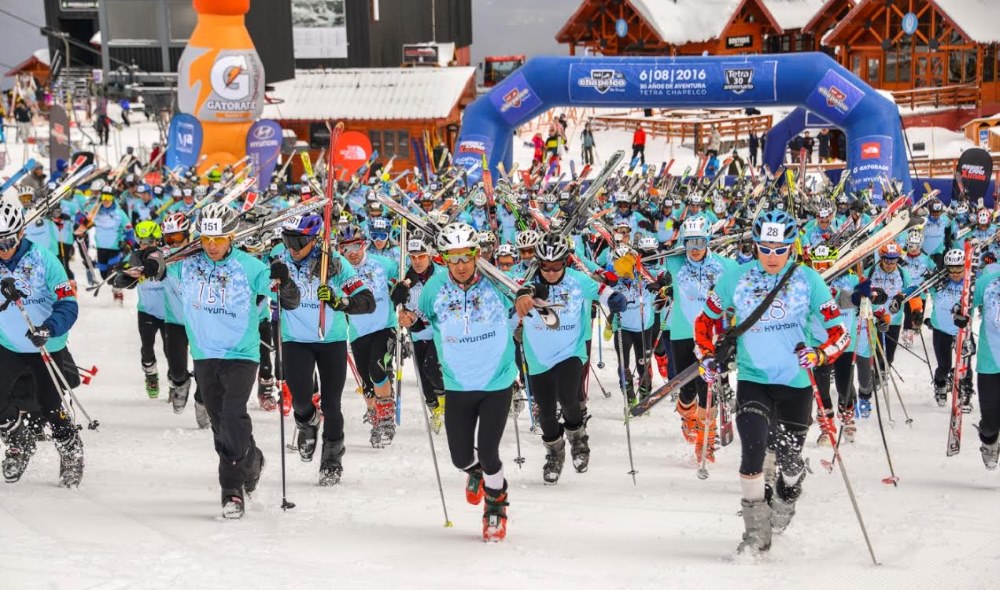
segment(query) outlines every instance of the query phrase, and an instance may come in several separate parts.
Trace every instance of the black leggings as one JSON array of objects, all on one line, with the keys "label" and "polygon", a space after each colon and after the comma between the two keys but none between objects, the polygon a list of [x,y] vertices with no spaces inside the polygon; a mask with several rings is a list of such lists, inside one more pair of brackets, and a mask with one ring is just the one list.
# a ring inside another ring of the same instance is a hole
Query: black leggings
[{"label": "black leggings", "polygon": [[497,391],[446,391],[445,426],[453,465],[461,470],[465,470],[473,466],[478,462],[482,467],[485,474],[492,475],[499,473],[503,467],[499,454],[499,446],[505,427],[511,403],[512,391],[510,387]]},{"label": "black leggings", "polygon": [[437,353],[436,346],[433,340],[412,341],[414,353],[414,363],[419,372],[420,384],[425,402],[432,405],[437,404],[437,396],[444,391],[443,379]]},{"label": "black leggings", "polygon": [[835,380],[838,396],[838,409],[843,412],[854,407],[853,371],[854,367],[854,353],[845,352],[831,365],[827,364],[814,368],[813,372],[824,408],[829,411],[833,409],[830,393],[831,385],[831,377]]},{"label": "black leggings", "polygon": [[273,342],[272,333],[272,325],[270,320],[264,320],[259,323],[259,334],[261,342],[260,347],[260,363],[258,375],[261,380],[269,380],[273,378],[273,368],[271,352],[271,346]]},{"label": "black leggings", "polygon": [[583,368],[580,358],[572,357],[558,363],[547,371],[536,375],[529,375],[531,391],[539,408],[540,422],[543,433],[543,442],[553,442],[563,437],[563,428],[557,417],[557,401],[563,410],[563,421],[567,429],[576,430],[582,425],[582,420],[578,386]]},{"label": "black leggings", "polygon": [[[154,349],[156,334],[160,333],[164,353],[165,357],[168,353],[165,332],[165,321],[155,317],[145,312],[138,311],[138,327],[141,343],[141,361],[144,366],[151,366],[156,363],[156,359]],[[185,351],[185,371],[186,369],[186,349]]]},{"label": "black leggings", "polygon": [[[623,346],[622,356],[625,367],[619,367],[619,377],[625,374],[626,379],[631,379],[630,360],[631,351],[635,352],[637,371],[641,379],[647,374],[646,355],[651,352],[654,336],[656,331],[655,326],[641,332],[635,332],[622,329],[620,333]],[[614,337],[616,353],[619,347],[617,333]]]},{"label": "black leggings", "polygon": [[122,259],[122,252],[116,249],[97,248],[97,268],[102,279],[106,279],[111,274],[112,270]]},{"label": "black leggings", "polygon": [[319,370],[320,388],[320,404],[324,420],[323,429],[323,440],[334,442],[344,439],[344,420],[341,407],[342,397],[346,379],[347,363],[347,347],[345,341],[325,343],[302,343],[285,341],[282,352],[284,377],[291,393],[296,422],[304,423],[312,419],[315,409],[312,400],[314,390],[313,371]]},{"label": "black leggings", "polygon": [[[60,395],[47,369],[40,353],[16,353],[0,345],[0,424],[12,423],[18,419],[19,411],[33,408],[20,408],[18,404],[24,401],[15,399],[15,385],[23,374],[27,374],[34,380],[35,399],[41,411],[39,415],[51,425],[53,438],[61,441],[66,440],[75,433],[75,427],[69,416],[68,411],[64,411]],[[49,353],[58,367],[65,367],[67,351],[65,348]],[[26,382],[22,381],[19,388],[23,394]]]},{"label": "black leggings", "polygon": [[351,348],[356,366],[362,378],[364,394],[366,398],[374,398],[374,385],[383,383],[392,373],[391,348],[394,344],[394,330],[386,328],[358,338],[351,342]]},{"label": "black leggings", "polygon": [[[671,340],[670,345],[672,352],[673,361],[677,363],[677,367],[682,370],[697,362],[694,339]],[[689,405],[697,395],[699,407],[705,408],[707,403],[707,385],[703,379],[695,379],[681,388],[679,399],[685,406]]]},{"label": "black leggings", "polygon": [[62,264],[67,274],[68,279],[73,280],[76,278],[71,268],[69,263],[73,256],[73,243],[65,244],[60,241],[58,244],[58,258]]},{"label": "black leggings", "polygon": [[[737,407],[736,425],[741,440],[742,454],[740,473],[746,476],[753,476],[762,472],[766,450],[770,447],[776,450],[776,460],[783,473],[790,476],[800,473],[804,465],[801,455],[802,448],[809,425],[812,406],[812,392],[810,387],[796,388],[780,385],[763,384],[741,380],[737,384]],[[772,434],[775,440],[769,441],[769,425],[773,417],[778,423]]]},{"label": "black leggings", "polygon": [[225,488],[241,488],[256,456],[251,419],[247,411],[247,403],[252,391],[259,363],[245,360],[206,359],[194,361],[194,368],[198,383],[203,390],[205,406],[209,415],[214,438],[215,449],[219,457],[218,470],[220,487]]},{"label": "black leggings", "polygon": [[[947,334],[935,328],[932,332],[932,345],[937,363],[934,373],[934,381],[935,385],[942,386],[946,384],[952,369],[954,349],[953,348],[955,337]],[[969,378],[971,381],[971,374]]]},{"label": "black leggings", "polygon": [[[894,363],[894,358],[899,339],[902,326],[889,326],[888,330],[884,335],[880,333],[877,335],[880,339],[883,345],[886,359],[891,367]],[[876,356],[880,370],[885,373],[887,369],[881,359],[881,355]]]},{"label": "black leggings", "polygon": [[[166,322],[164,326],[164,348],[168,366],[168,378],[173,385],[179,385],[191,377],[188,367],[188,338],[184,325]],[[195,389],[194,400],[199,403],[204,403],[195,377]]]},{"label": "black leggings", "polygon": [[981,415],[979,426],[980,439],[983,443],[992,444],[998,440],[998,433],[1000,433],[1000,374],[987,374],[979,373],[977,377],[978,385],[978,392]]}]

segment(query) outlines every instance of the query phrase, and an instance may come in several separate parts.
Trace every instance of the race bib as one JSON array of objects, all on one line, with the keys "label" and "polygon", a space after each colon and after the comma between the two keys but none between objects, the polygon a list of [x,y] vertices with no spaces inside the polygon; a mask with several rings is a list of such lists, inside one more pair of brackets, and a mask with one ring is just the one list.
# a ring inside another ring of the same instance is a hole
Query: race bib
[{"label": "race bib", "polygon": [[783,224],[771,222],[766,222],[762,224],[761,237],[761,241],[766,242],[784,242],[784,232],[785,228]]},{"label": "race bib", "polygon": [[203,218],[200,223],[201,233],[205,235],[212,235],[214,236],[221,235],[223,226],[222,219],[218,218]]}]

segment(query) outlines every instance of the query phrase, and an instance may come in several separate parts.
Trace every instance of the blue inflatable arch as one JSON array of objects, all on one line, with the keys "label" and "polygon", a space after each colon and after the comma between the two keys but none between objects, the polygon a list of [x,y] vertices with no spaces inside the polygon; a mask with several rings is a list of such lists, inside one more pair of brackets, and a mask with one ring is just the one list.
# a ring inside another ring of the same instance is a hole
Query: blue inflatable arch
[{"label": "blue inflatable arch", "polygon": [[911,189],[899,112],[895,104],[821,52],[777,55],[682,57],[535,57],[466,109],[454,162],[469,168],[482,161],[483,153],[494,171],[500,161],[511,167],[513,129],[551,108],[561,106],[617,106],[683,108],[774,106],[797,106],[809,111],[847,133],[848,163],[855,186],[867,185],[884,175],[903,180],[905,192]]}]

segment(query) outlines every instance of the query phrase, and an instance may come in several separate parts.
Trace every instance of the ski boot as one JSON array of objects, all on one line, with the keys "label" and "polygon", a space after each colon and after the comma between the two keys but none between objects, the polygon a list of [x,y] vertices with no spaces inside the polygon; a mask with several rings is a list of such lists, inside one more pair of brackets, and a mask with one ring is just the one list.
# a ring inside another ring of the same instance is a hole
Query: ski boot
[{"label": "ski boot", "polygon": [[543,466],[543,480],[546,485],[554,485],[558,482],[565,460],[565,439],[561,437],[555,441],[549,442],[543,441],[546,451],[546,455],[545,462]]},{"label": "ski boot", "polygon": [[[714,453],[716,445],[717,431],[717,426],[714,412],[704,420],[696,419],[695,434],[695,462],[700,465],[704,448],[705,460],[709,463],[715,463]],[[706,441],[706,422],[708,423],[707,436]]]},{"label": "ski boot", "polygon": [[869,393],[869,397],[859,397],[857,406],[856,407],[856,415],[862,419],[866,419],[870,418],[872,409],[871,398]]},{"label": "ski boot", "polygon": [[201,429],[206,429],[210,427],[210,417],[204,404],[196,399],[195,402],[195,412],[196,422],[200,430]]},{"label": "ski boot", "polygon": [[465,490],[467,502],[473,505],[477,505],[481,503],[484,497],[484,474],[481,466],[478,463],[472,467],[466,469],[468,476]]},{"label": "ski boot", "polygon": [[62,441],[56,440],[55,445],[60,458],[60,479],[59,486],[67,488],[78,487],[83,476],[84,464],[83,444],[75,428],[68,439]]},{"label": "ski boot", "polygon": [[743,539],[738,548],[738,553],[748,553],[754,555],[759,555],[768,551],[770,547],[772,534],[771,515],[771,508],[765,499],[749,500],[742,498],[741,502],[742,512],[745,528]]},{"label": "ski boot", "polygon": [[662,378],[666,379],[668,375],[668,357],[665,355],[653,354],[656,361],[658,371],[661,377]]},{"label": "ski boot", "polygon": [[652,378],[650,373],[648,370],[644,372],[643,376],[640,380],[638,391],[638,400],[641,401],[646,399],[652,393]]},{"label": "ski boot", "polygon": [[637,402],[636,398],[634,384],[631,375],[625,378],[625,388],[626,396],[629,407],[633,407]]},{"label": "ski boot", "polygon": [[[802,491],[801,483],[805,476],[804,470],[795,476],[788,476],[783,472],[778,478],[776,488],[770,502],[771,510],[771,515],[770,519],[772,531],[776,533],[781,533],[788,527],[795,513],[795,504]],[[789,484],[789,480],[795,483]]]},{"label": "ski boot", "polygon": [[589,440],[585,425],[581,425],[577,430],[566,429],[566,436],[571,446],[571,457],[575,470],[579,473],[583,473],[588,470],[590,453]]},{"label": "ski boot", "polygon": [[343,472],[342,459],[345,453],[344,438],[338,441],[332,442],[324,440],[322,448],[320,469],[319,474],[319,485],[323,487],[333,486],[338,484],[341,478]]},{"label": "ski boot", "polygon": [[260,378],[258,382],[258,397],[260,408],[265,411],[276,411],[278,404],[274,397],[275,382],[273,378],[266,379]]},{"label": "ski boot", "polygon": [[391,444],[395,434],[395,400],[391,397],[385,399],[380,398],[375,401],[375,417],[371,432],[371,443],[374,448],[384,448]]},{"label": "ski boot", "polygon": [[500,490],[485,488],[485,500],[483,522],[483,537],[485,542],[499,542],[504,540],[506,535],[508,498],[507,491],[507,482],[504,480],[504,487]]},{"label": "ski boot", "polygon": [[996,470],[999,462],[1000,462],[1000,438],[992,443],[981,442],[981,448],[980,448],[984,464],[987,470]]},{"label": "ski boot", "polygon": [[118,303],[119,307],[124,307],[124,298],[122,290],[117,288],[112,288],[113,296],[114,303]]},{"label": "ski boot", "polygon": [[681,427],[683,437],[689,444],[694,444],[696,439],[697,417],[697,406],[693,400],[690,404],[684,405],[678,397],[676,404],[676,410],[680,415],[682,420]]},{"label": "ski boot", "polygon": [[248,467],[244,485],[244,489],[247,496],[251,498],[258,485],[265,462],[264,456],[261,450],[255,446],[251,452],[255,455],[251,462],[250,466]]},{"label": "ski boot", "polygon": [[296,419],[297,432],[296,439],[296,444],[300,457],[303,462],[311,462],[317,446],[318,428],[320,422],[319,417],[319,412],[314,411],[311,418],[303,423]]},{"label": "ski boot", "polygon": [[946,391],[947,383],[939,383],[934,382],[934,399],[939,407],[944,407],[947,402],[947,389]]},{"label": "ski boot", "polygon": [[433,402],[428,402],[427,406],[430,412],[429,417],[431,428],[434,434],[439,434],[443,426],[443,422],[445,402],[445,396],[439,394]]},{"label": "ski boot", "polygon": [[188,400],[191,383],[191,377],[189,376],[185,381],[179,384],[171,383],[169,393],[169,397],[175,414],[179,414],[183,412]]},{"label": "ski boot", "polygon": [[840,416],[843,429],[843,438],[849,443],[854,443],[857,431],[856,424],[854,418],[855,410],[853,406],[849,408],[840,408]]},{"label": "ski boot", "polygon": [[224,519],[241,519],[244,515],[245,511],[244,506],[243,490],[236,488],[223,488],[221,500],[222,502],[222,515]]},{"label": "ski boot", "polygon": [[6,426],[0,426],[0,438],[6,447],[5,455],[2,464],[3,477],[7,483],[15,483],[20,479],[27,467],[31,457],[36,449],[36,443],[34,433],[20,416],[16,420]]},{"label": "ski boot", "polygon": [[824,447],[832,447],[830,440],[831,433],[836,440],[836,429],[834,421],[834,410],[825,410],[825,412],[821,412],[817,409],[817,421],[820,431],[817,444]]},{"label": "ski boot", "polygon": [[145,363],[142,367],[145,375],[145,381],[146,393],[150,399],[156,399],[159,395],[159,383],[157,367],[155,362],[147,366]]}]

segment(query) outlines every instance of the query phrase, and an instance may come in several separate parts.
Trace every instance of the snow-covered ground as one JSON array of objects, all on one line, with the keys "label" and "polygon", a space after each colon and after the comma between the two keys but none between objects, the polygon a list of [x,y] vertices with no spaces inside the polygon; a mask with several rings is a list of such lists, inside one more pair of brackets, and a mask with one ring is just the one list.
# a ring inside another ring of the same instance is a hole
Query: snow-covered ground
[{"label": "snow-covered ground", "polygon": [[933,404],[927,368],[903,350],[897,356],[903,395],[914,424],[905,426],[898,401],[890,400],[895,426],[885,426],[900,487],[882,484],[888,470],[874,417],[861,423],[857,444],[844,446],[844,455],[881,567],[872,567],[839,473],[828,474],[818,465],[831,451],[817,447],[814,427],[805,452],[816,472],[809,476],[792,527],[775,538],[771,554],[760,562],[734,556],[743,526],[739,517],[738,442],[721,450],[707,481],[698,480],[676,416],[667,401],[631,425],[638,485],[632,486],[611,343],[601,342],[606,368],[596,374],[612,396],[605,400],[595,379],[591,383],[591,467],[581,476],[568,465],[558,486],[541,485],[543,450],[539,437],[528,433],[525,414],[519,420],[523,469],[517,469],[513,422],[509,422],[501,450],[510,484],[509,537],[502,545],[485,545],[480,541],[481,509],[464,503],[463,475],[450,465],[444,434],[435,437],[452,528],[445,527],[419,401],[409,365],[404,369],[403,422],[391,448],[373,451],[361,419],[364,406],[350,379],[344,395],[347,441],[344,481],[334,489],[316,486],[318,462],[302,463],[295,452],[287,452],[288,496],[298,507],[281,512],[278,416],[251,408],[255,435],[269,462],[244,521],[222,521],[211,433],[196,429],[192,408],[176,416],[163,399],[150,401],[144,393],[132,292],[126,294],[126,310],[115,307],[109,293],[81,295],[81,315],[69,342],[78,362],[100,366],[97,378],[77,392],[89,412],[102,423],[99,432],[84,430],[87,469],[80,489],[70,491],[56,487],[58,459],[51,443],[42,443],[21,483],[0,486],[0,588],[285,588],[321,583],[343,588],[548,587],[552,588],[775,587],[844,588],[993,588],[1000,568],[1000,510],[996,510],[1000,473],[983,470],[974,429],[979,414],[967,415],[963,451],[955,458],[944,457],[949,413]]}]

